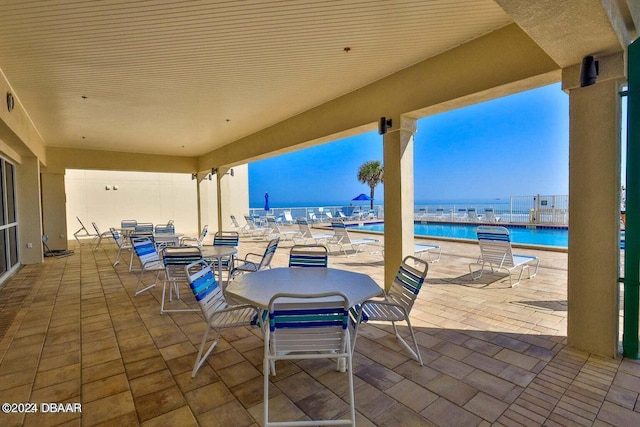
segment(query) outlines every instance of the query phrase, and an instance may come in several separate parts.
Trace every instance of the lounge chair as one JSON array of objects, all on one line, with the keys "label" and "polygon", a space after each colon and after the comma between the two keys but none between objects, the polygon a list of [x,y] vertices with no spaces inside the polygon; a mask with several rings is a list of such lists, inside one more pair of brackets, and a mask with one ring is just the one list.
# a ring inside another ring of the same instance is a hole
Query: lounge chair
[{"label": "lounge chair", "polygon": [[252,217],[248,215],[244,215],[246,223],[245,230],[246,234],[252,237],[262,238],[269,233],[269,228],[262,227],[257,225]]},{"label": "lounge chair", "polygon": [[283,240],[292,240],[301,233],[297,230],[282,230],[275,219],[275,218],[271,217],[267,217],[267,223],[270,230],[268,234],[271,236],[277,236],[283,238]]},{"label": "lounge chair", "polygon": [[493,208],[485,208],[484,211],[484,220],[487,222],[499,222],[500,218],[496,216]]},{"label": "lounge chair", "polygon": [[95,233],[91,233],[84,225],[78,216],[75,216],[81,227],[77,231],[73,233],[74,237],[80,246],[82,245],[82,241],[88,241],[89,245],[93,244],[93,242],[99,239],[99,235]]},{"label": "lounge chair", "polygon": [[[379,239],[369,238],[364,238],[352,239],[349,234],[346,225],[342,222],[336,222],[332,222],[332,227],[335,233],[335,237],[330,244],[339,246],[346,256],[354,256],[366,246],[370,244],[376,248],[369,253],[380,253],[381,249],[381,242]],[[348,255],[346,247],[351,246],[354,252],[352,255]]]},{"label": "lounge chair", "polygon": [[443,220],[445,219],[444,210],[443,208],[437,208],[436,210],[435,219],[439,220]]},{"label": "lounge chair", "polygon": [[476,222],[480,220],[481,218],[479,217],[475,208],[468,208],[467,211],[467,220],[471,222]]},{"label": "lounge chair", "polygon": [[[438,245],[432,245],[420,243],[414,245],[414,253],[418,259],[422,259],[422,255],[426,253],[428,257],[428,262],[435,263],[440,261],[441,255],[441,247]],[[437,253],[437,257],[432,257],[432,253]]]},{"label": "lounge chair", "polygon": [[465,221],[468,219],[467,210],[466,208],[459,208],[457,212],[455,218],[455,220],[460,221]]},{"label": "lounge chair", "polygon": [[331,239],[335,238],[335,234],[325,233],[313,233],[308,223],[305,219],[299,218],[297,222],[300,231],[300,235],[293,239],[302,239],[305,244],[309,241],[312,240],[319,244],[323,241],[326,242]]},{"label": "lounge chair", "polygon": [[427,209],[425,208],[420,208],[416,214],[415,213],[415,218],[418,219],[426,219],[428,215]]},{"label": "lounge chair", "polygon": [[295,220],[293,218],[290,210],[286,210],[284,211],[283,212],[283,218],[284,218],[283,222],[287,224],[291,225],[295,224]]},{"label": "lounge chair", "polygon": [[[539,260],[537,256],[519,255],[513,254],[511,245],[509,232],[505,227],[493,226],[480,226],[476,229],[481,254],[476,263],[469,264],[469,269],[473,280],[479,279],[482,275],[485,265],[488,264],[492,272],[502,270],[506,271],[509,277],[511,287],[517,286],[520,282],[526,268],[529,272],[529,279],[536,276],[539,264]],[[517,282],[513,283],[511,276],[511,271],[520,268],[520,272]],[[482,264],[481,269],[475,272],[472,269],[472,265]],[[529,268],[533,265],[536,268],[532,274]],[[481,273],[476,276],[477,272]]]},{"label": "lounge chair", "polygon": [[109,231],[105,232],[101,232],[99,228],[95,222],[92,222],[92,225],[97,235],[97,241],[96,245],[94,249],[97,250],[99,249],[101,243],[103,238],[111,238],[112,236],[111,232]]}]

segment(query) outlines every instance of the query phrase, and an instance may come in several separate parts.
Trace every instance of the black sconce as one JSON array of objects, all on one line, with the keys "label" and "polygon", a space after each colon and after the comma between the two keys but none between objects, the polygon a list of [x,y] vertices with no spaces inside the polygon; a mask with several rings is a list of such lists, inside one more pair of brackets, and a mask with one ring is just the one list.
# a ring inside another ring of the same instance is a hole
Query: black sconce
[{"label": "black sconce", "polygon": [[392,119],[388,119],[385,117],[380,117],[378,131],[380,135],[382,135],[386,133],[388,129],[392,127]]},{"label": "black sconce", "polygon": [[599,62],[595,60],[593,56],[587,56],[583,58],[582,63],[580,74],[580,87],[584,87],[592,85],[596,83],[596,80],[599,73]]}]

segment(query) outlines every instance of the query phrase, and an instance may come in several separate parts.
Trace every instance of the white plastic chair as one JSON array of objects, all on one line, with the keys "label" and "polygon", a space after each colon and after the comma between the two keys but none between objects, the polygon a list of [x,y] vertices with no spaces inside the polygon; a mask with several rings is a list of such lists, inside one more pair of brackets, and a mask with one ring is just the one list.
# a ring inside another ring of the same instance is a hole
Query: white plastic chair
[{"label": "white plastic chair", "polygon": [[202,248],[202,246],[204,242],[204,240],[208,234],[208,225],[204,225],[204,226],[198,238],[190,237],[191,236],[182,237],[180,240],[180,246],[193,245],[198,246],[196,247]]},{"label": "white plastic chair", "polygon": [[[247,253],[244,259],[235,258],[235,262],[240,264],[232,270],[231,275],[232,278],[239,274],[250,272],[254,272],[265,269],[270,268],[271,261],[275,253],[281,237],[276,238],[271,240],[268,244],[263,255],[261,255],[254,253]],[[254,258],[253,262],[250,258]]]},{"label": "white plastic chair", "polygon": [[162,251],[162,259],[165,270],[165,277],[163,282],[163,286],[160,313],[173,312],[198,311],[198,309],[190,308],[166,308],[166,294],[167,286],[169,289],[169,302],[173,302],[173,295],[175,294],[176,298],[180,299],[179,285],[182,283],[187,284],[188,280],[187,273],[185,268],[186,266],[203,259],[202,254],[199,248],[194,246],[182,246],[178,247],[165,247]]},{"label": "white plastic chair", "polygon": [[[323,293],[310,295],[288,294],[277,294],[272,297],[269,304],[269,326],[265,331],[265,338],[263,368],[264,382],[264,414],[263,427],[290,425],[305,426],[328,425],[355,425],[354,383],[348,319],[349,304],[345,295],[341,293]],[[270,373],[275,374],[275,360],[286,360],[327,359],[325,358],[342,359],[346,361],[347,369],[343,375],[348,375],[349,389],[349,419],[313,420],[289,422],[281,421],[269,421],[269,393]]]},{"label": "white plastic chair", "polygon": [[[412,256],[406,256],[402,262],[389,291],[385,294],[384,299],[371,299],[353,308],[351,312],[355,327],[352,347],[355,348],[358,330],[361,324],[368,321],[391,322],[396,336],[402,345],[422,367],[423,363],[413,329],[410,320],[410,312],[425,280],[428,270],[428,262]],[[399,332],[395,322],[406,321],[412,339],[413,347],[409,345]]]},{"label": "white plastic chair", "polygon": [[[211,352],[215,349],[223,329],[246,326],[263,326],[259,308],[249,305],[230,305],[226,300],[222,290],[215,278],[215,275],[206,261],[201,260],[186,266],[185,271],[193,294],[198,303],[207,323],[191,375],[193,378]],[[205,350],[210,330],[216,332],[216,337],[210,346]]]},{"label": "white plastic chair", "polygon": [[[124,250],[132,251],[133,247],[129,239],[123,237],[123,235],[118,232],[115,228],[111,227],[110,230],[112,236],[118,247],[118,251],[115,259],[113,264],[114,268],[120,261],[120,258]],[[131,261],[128,269],[131,271]]]},{"label": "white plastic chair", "polygon": [[[149,290],[155,286],[159,277],[160,273],[166,271],[162,260],[157,252],[155,244],[152,238],[145,236],[141,236],[131,235],[130,237],[132,246],[141,266],[135,291],[135,296],[136,296],[145,291]],[[144,273],[149,271],[155,273],[155,279],[153,284],[145,286],[142,280]]]}]

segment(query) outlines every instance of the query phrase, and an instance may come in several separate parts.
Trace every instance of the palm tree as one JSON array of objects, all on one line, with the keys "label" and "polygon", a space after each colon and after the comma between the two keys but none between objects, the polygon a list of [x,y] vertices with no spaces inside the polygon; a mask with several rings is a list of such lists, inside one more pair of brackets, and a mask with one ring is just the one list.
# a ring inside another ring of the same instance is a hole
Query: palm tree
[{"label": "palm tree", "polygon": [[375,187],[380,183],[384,183],[384,169],[379,161],[374,160],[366,162],[360,166],[357,177],[360,183],[364,183],[369,185],[370,189],[370,199],[371,197],[370,205],[371,203],[370,209],[373,209],[374,205],[374,199]]}]

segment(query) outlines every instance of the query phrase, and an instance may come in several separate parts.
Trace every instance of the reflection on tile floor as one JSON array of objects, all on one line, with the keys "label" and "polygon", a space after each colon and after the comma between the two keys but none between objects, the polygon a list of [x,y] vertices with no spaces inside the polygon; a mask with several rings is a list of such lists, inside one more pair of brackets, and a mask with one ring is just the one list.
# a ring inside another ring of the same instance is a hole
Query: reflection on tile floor
[{"label": "reflection on tile floor", "polygon": [[[0,425],[143,425],[148,426],[185,425],[260,426],[263,402],[262,383],[262,339],[257,329],[236,329],[225,332],[223,340],[193,380],[190,374],[205,324],[200,313],[159,314],[160,287],[134,298],[136,275],[127,271],[127,265],[111,266],[116,253],[115,246],[103,243],[97,252],[84,244],[73,256],[46,259],[44,264],[25,266],[0,290],[0,402],[82,403],[82,412],[0,413]],[[406,354],[387,328],[369,324],[362,328],[354,359],[358,426],[585,425],[640,426],[640,362],[597,357],[567,348],[566,253],[525,250],[542,258],[538,276],[511,290],[504,275],[483,275],[482,281],[470,281],[468,264],[477,258],[477,245],[439,241],[443,249],[442,261],[430,265],[429,276],[411,315],[426,366],[421,367]],[[320,361],[279,362],[270,397],[271,411],[275,419],[304,419],[308,417],[340,417],[346,410],[346,379],[329,359]],[[336,251],[330,257],[330,266],[367,273],[382,285],[383,257],[364,253],[348,258]],[[242,237],[239,254],[263,251],[267,242]],[[291,242],[282,242],[272,265],[285,266]],[[182,298],[195,307],[186,288]]]}]

